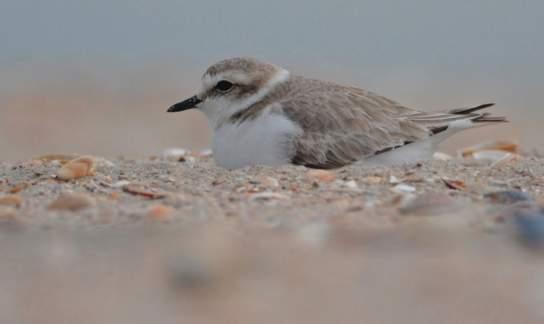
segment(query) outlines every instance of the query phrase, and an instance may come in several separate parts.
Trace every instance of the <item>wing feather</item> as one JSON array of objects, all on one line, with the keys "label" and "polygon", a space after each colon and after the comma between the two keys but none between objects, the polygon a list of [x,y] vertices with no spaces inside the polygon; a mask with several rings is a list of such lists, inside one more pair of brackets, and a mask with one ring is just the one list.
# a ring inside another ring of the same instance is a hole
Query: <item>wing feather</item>
[{"label": "wing feather", "polygon": [[464,108],[443,112],[432,113],[415,110],[401,105],[390,99],[362,89],[351,87],[346,87],[332,83],[300,77],[293,77],[287,86],[278,92],[276,99],[281,103],[276,108],[298,124],[303,131],[290,140],[292,156],[292,163],[317,168],[336,168],[424,139],[448,129],[450,123],[459,120],[472,120],[476,122],[487,122],[506,121],[503,117],[490,116],[486,113],[476,112],[492,105],[486,104],[471,108]]},{"label": "wing feather", "polygon": [[[360,89],[343,87],[332,84],[326,84],[319,87],[312,88],[306,84],[307,89],[294,89],[298,95],[289,96],[289,100],[281,101],[281,109],[290,119],[296,121],[304,131],[292,140],[293,163],[318,168],[337,168],[374,155],[378,152],[403,145],[429,136],[429,130],[423,126],[413,122],[402,116],[411,111],[388,99]],[[297,81],[298,86],[304,86],[301,81]],[[309,79],[309,83],[318,82]]]}]

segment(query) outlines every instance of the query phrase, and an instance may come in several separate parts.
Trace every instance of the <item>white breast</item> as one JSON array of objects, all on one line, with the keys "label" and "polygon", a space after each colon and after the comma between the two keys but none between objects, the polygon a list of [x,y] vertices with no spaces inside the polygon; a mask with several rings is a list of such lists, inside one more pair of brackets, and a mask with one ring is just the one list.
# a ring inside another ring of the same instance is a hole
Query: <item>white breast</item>
[{"label": "white breast", "polygon": [[282,165],[290,162],[289,149],[289,139],[302,131],[299,127],[285,116],[265,110],[260,116],[253,120],[247,120],[239,124],[227,122],[222,125],[214,131],[213,138],[213,144],[214,158],[219,166],[230,169],[238,168],[250,165]]}]

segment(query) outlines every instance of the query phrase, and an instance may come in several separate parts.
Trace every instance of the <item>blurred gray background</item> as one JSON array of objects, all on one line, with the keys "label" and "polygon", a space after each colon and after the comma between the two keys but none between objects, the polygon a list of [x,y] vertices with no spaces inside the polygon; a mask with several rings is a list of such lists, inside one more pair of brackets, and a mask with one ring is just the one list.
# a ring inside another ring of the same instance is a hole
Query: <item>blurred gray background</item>
[{"label": "blurred gray background", "polygon": [[501,126],[468,132],[447,143],[445,150],[452,150],[471,143],[497,139],[520,140],[526,148],[544,148],[540,123],[544,116],[540,96],[544,88],[544,45],[542,41],[544,2],[495,0],[467,1],[316,1],[296,2],[281,0],[263,2],[232,0],[227,2],[211,1],[136,0],[50,1],[0,0],[0,160],[23,159],[45,153],[80,153],[113,156],[142,157],[159,153],[166,147],[204,148],[208,146],[209,132],[205,119],[197,112],[165,114],[169,105],[192,94],[199,86],[200,76],[207,66],[218,60],[234,56],[255,56],[286,67],[294,72],[368,88],[411,107],[433,110],[491,102],[498,103],[497,112],[508,115],[513,122],[511,126]]}]

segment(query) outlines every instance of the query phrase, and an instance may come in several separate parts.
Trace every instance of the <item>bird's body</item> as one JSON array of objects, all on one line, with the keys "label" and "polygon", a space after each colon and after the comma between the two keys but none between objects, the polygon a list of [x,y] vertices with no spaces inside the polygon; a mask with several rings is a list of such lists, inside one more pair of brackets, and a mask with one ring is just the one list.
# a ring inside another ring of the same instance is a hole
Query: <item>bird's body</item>
[{"label": "bird's body", "polygon": [[290,163],[292,158],[290,150],[293,138],[301,133],[301,129],[294,122],[283,116],[268,109],[255,118],[255,120],[239,123],[224,123],[214,130],[212,148],[216,160],[219,166],[231,169],[238,168],[248,165],[280,165]]},{"label": "bird's body", "polygon": [[480,111],[492,105],[490,104],[435,113],[425,112],[405,107],[387,98],[359,88],[343,86],[330,82],[296,76],[277,66],[246,58],[236,58],[219,62],[208,69],[203,78],[203,90],[194,97],[171,107],[169,111],[178,111],[196,107],[206,115],[213,130],[213,151],[217,164],[230,169],[256,164],[275,165],[290,163],[317,168],[337,168],[358,161],[381,165],[389,165],[411,163],[430,158],[437,144],[458,131],[490,123],[506,121],[503,117],[494,117]]}]

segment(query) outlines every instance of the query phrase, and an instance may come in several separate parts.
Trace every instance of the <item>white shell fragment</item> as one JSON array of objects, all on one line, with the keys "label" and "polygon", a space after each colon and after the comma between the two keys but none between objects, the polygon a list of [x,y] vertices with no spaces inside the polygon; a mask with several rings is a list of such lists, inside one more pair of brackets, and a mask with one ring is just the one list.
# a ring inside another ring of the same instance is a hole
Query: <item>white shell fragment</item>
[{"label": "white shell fragment", "polygon": [[441,152],[435,152],[433,155],[433,159],[436,160],[441,161],[445,161],[452,160],[453,158],[453,157],[445,153]]},{"label": "white shell fragment", "polygon": [[416,188],[412,186],[404,184],[403,185],[402,183],[397,185],[391,189],[393,191],[400,194],[410,193],[414,193],[416,190]]},{"label": "white shell fragment", "polygon": [[67,181],[89,176],[95,175],[96,162],[94,158],[90,156],[84,156],[69,161],[57,171],[56,177],[61,180]]},{"label": "white shell fragment", "polygon": [[163,159],[174,162],[178,162],[179,161],[189,154],[188,150],[180,148],[170,148],[163,151],[162,156]]}]

